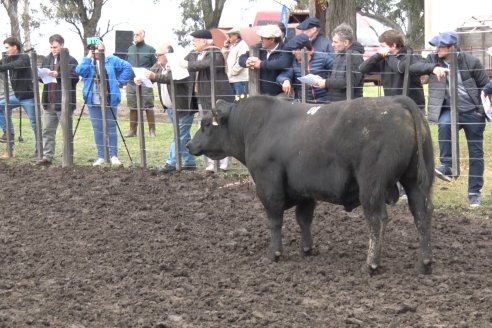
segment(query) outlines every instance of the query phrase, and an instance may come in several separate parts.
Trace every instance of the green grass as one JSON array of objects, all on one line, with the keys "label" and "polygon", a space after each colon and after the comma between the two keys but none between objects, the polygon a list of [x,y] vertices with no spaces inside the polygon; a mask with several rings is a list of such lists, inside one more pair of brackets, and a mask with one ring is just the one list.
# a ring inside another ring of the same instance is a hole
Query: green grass
[{"label": "green grass", "polygon": [[[461,176],[456,182],[449,183],[436,179],[434,187],[434,201],[437,207],[468,207],[467,193],[468,155],[465,134],[460,130]],[[165,164],[173,134],[172,125],[168,123],[165,116],[160,109],[156,109],[157,138],[146,138],[146,146],[147,166],[150,170]],[[86,108],[74,140],[74,165],[91,165],[96,158],[96,151],[93,139],[93,132],[88,115]],[[34,150],[34,137],[24,112],[22,126],[24,142],[20,143],[16,142],[15,157],[7,161],[11,164],[16,165],[33,163],[31,157]],[[482,191],[482,204],[489,209],[492,205],[492,161],[491,157],[492,151],[492,130],[488,124],[485,131],[484,143],[485,161],[485,185]],[[139,138],[125,138],[133,163],[130,160],[124,145],[120,137],[118,144],[119,148],[119,157],[125,167],[140,167]],[[129,126],[127,111],[122,103],[118,121],[124,135],[127,131]],[[61,166],[62,132],[59,128],[57,135],[57,144],[54,165]],[[438,161],[437,126],[431,123],[431,131],[434,142],[434,149],[436,156],[436,165]],[[381,92],[378,87],[366,86],[365,96],[378,96]],[[232,172],[247,174],[246,169],[234,159]],[[19,114],[17,110],[13,113],[17,140],[19,131]],[[74,129],[78,118],[77,112],[73,123]],[[197,160],[199,167],[203,168],[201,158]],[[196,131],[197,125],[195,124],[192,130],[192,134]],[[145,130],[147,133],[147,126],[145,122]]]}]

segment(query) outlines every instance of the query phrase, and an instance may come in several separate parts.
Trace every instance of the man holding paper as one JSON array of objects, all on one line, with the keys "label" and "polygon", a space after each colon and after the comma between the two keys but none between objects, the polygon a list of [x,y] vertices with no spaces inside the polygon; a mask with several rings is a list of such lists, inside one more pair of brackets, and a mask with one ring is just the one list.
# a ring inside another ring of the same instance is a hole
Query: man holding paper
[{"label": "man holding paper", "polygon": [[[56,132],[60,121],[61,111],[62,93],[60,67],[60,53],[64,45],[64,39],[60,34],[55,34],[49,37],[51,52],[45,58],[41,66],[46,72],[46,77],[42,80],[44,87],[42,97],[42,102],[44,110],[43,115],[42,142],[43,140],[43,157],[35,164],[43,166],[48,166],[52,164],[53,159],[55,152],[55,148]],[[76,86],[79,80],[79,76],[75,73],[75,68],[79,62],[73,57],[69,56],[70,78],[70,108],[72,114],[76,107]]]}]

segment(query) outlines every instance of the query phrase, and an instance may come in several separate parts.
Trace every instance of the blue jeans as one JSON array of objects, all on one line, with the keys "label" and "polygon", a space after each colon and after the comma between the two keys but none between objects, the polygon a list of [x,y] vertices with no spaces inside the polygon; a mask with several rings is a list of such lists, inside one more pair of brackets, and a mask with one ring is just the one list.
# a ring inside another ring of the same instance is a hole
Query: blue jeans
[{"label": "blue jeans", "polygon": [[230,83],[234,91],[235,96],[236,95],[247,94],[247,88],[248,82],[232,82],[234,83]]},{"label": "blue jeans", "polygon": [[[103,126],[102,113],[100,105],[90,105],[88,106],[92,127],[93,125],[94,138],[96,145],[98,158],[104,158]],[[117,119],[117,115],[118,109],[117,107],[106,106],[106,115],[108,127],[109,141],[109,157],[118,156],[118,137],[117,132],[116,121],[112,113],[112,111]]]},{"label": "blue jeans", "polygon": [[[485,126],[485,117],[475,111],[459,113],[458,118],[459,128],[464,130],[467,142],[469,157],[469,166],[468,189],[468,194],[480,194],[484,181],[483,177],[484,169],[483,137]],[[451,117],[450,110],[443,110],[440,115],[438,123],[438,133],[440,156],[440,160],[441,164],[446,166],[451,167],[452,163],[451,158]]]},{"label": "blue jeans", "polygon": [[[36,118],[35,103],[34,98],[28,99],[19,100],[13,95],[9,96],[9,101],[10,113],[9,122],[11,129],[11,133],[14,134],[15,132],[13,123],[12,118],[12,110],[18,107],[22,107],[26,113],[30,121],[32,129],[34,133],[35,139],[37,142],[37,135],[36,130],[37,132]],[[5,102],[3,98],[0,102],[0,126],[5,134],[6,132],[5,104]]]},{"label": "blue jeans", "polygon": [[[193,123],[194,115],[186,115],[180,117],[178,125],[179,129],[180,139],[180,150],[183,162],[183,166],[196,166],[195,156],[189,153],[188,149],[186,148],[186,144],[191,140],[191,136],[190,131]],[[172,166],[176,166],[176,159],[175,138],[173,138],[170,148],[169,155],[166,164]],[[168,108],[167,113],[169,122],[173,123],[174,118],[172,109]]]}]

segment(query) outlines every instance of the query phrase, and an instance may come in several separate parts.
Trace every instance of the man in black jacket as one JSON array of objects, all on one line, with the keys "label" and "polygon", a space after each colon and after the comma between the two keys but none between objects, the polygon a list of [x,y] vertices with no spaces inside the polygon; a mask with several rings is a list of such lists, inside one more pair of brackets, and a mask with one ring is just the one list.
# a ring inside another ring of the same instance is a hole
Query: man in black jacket
[{"label": "man in black jacket", "polygon": [[[44,107],[42,136],[43,142],[43,158],[37,162],[37,165],[48,166],[52,164],[55,151],[56,132],[59,124],[64,121],[60,120],[61,112],[62,90],[62,81],[60,71],[60,55],[61,51],[64,46],[64,39],[60,34],[55,34],[49,37],[51,52],[44,60],[41,67],[49,70],[48,75],[56,79],[56,82],[49,83],[45,83],[42,97],[43,109]],[[79,62],[73,57],[69,56],[70,78],[70,107],[72,115],[76,107],[76,86],[79,80],[79,76],[75,73],[75,69]]]},{"label": "man in black jacket", "polygon": [[[37,130],[32,75],[30,59],[28,55],[21,52],[22,46],[19,40],[14,37],[9,37],[3,41],[6,56],[0,60],[0,72],[9,71],[11,85],[14,92],[14,96],[9,97],[9,105],[11,108],[22,107],[28,116],[32,127],[37,145]],[[0,101],[0,125],[4,135],[0,137],[0,141],[5,142],[6,136],[5,101]],[[11,133],[14,134],[14,128],[11,116],[7,119],[11,128]],[[9,154],[5,153],[0,157],[7,158]],[[8,146],[13,148],[13,144]],[[12,134],[12,142],[14,138]]]},{"label": "man in black jacket", "polygon": [[[151,80],[158,83],[158,92],[160,101],[163,107],[167,112],[168,119],[172,123],[174,119],[173,108],[175,109],[178,117],[180,154],[183,160],[183,170],[196,170],[196,160],[194,155],[190,154],[185,145],[191,140],[190,130],[193,123],[194,115],[197,111],[197,106],[196,99],[191,94],[190,90],[193,84],[192,80],[188,77],[178,80],[174,80],[175,104],[172,103],[171,90],[171,81],[172,75],[171,70],[168,64],[167,54],[173,53],[172,45],[164,44],[157,48],[156,54],[157,62],[153,65],[151,69],[145,72],[145,76]],[[165,165],[160,171],[164,173],[168,173],[176,170],[176,159],[177,157],[175,143],[177,138],[173,138],[170,148],[168,158]],[[135,82],[138,86],[142,82],[136,79]]]},{"label": "man in black jacket", "polygon": [[458,45],[458,35],[454,32],[443,32],[433,38],[429,43],[436,48],[436,53],[431,54],[424,60],[410,65],[410,73],[421,75],[429,75],[429,88],[428,117],[429,121],[438,123],[438,137],[441,165],[435,169],[436,176],[446,181],[452,181],[454,178],[451,171],[451,128],[449,68],[452,53],[457,52],[457,69],[458,73],[457,86],[458,102],[457,107],[459,128],[464,130],[468,145],[469,159],[468,194],[470,206],[480,206],[480,195],[484,181],[483,177],[484,167],[483,136],[485,125],[485,116],[479,93],[489,82],[489,78],[479,59],[467,53],[461,51]]}]

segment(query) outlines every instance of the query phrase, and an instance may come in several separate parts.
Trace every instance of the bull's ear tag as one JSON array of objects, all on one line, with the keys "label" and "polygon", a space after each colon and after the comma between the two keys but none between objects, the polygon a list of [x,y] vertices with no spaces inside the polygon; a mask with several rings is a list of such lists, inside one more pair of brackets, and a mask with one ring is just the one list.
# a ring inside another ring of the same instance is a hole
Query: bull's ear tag
[{"label": "bull's ear tag", "polygon": [[312,115],[313,115],[318,111],[321,106],[314,106],[316,107],[311,107],[307,112],[307,114]]}]

